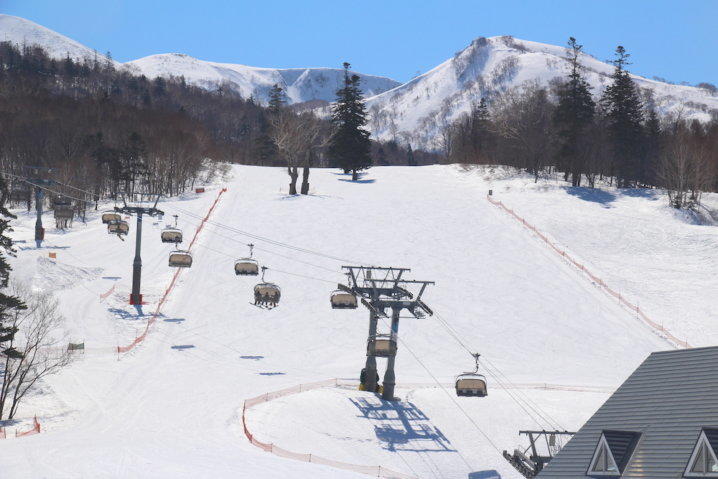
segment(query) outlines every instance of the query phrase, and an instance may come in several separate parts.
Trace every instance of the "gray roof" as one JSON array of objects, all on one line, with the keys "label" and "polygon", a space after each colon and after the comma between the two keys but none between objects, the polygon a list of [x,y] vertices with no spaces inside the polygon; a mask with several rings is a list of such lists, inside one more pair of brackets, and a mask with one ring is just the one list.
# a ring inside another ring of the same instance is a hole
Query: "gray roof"
[{"label": "gray roof", "polygon": [[718,346],[692,349],[652,353],[597,411],[537,477],[541,479],[560,478],[585,478],[591,460],[603,430],[640,432],[641,436],[620,478],[682,478],[702,428],[718,428]]}]

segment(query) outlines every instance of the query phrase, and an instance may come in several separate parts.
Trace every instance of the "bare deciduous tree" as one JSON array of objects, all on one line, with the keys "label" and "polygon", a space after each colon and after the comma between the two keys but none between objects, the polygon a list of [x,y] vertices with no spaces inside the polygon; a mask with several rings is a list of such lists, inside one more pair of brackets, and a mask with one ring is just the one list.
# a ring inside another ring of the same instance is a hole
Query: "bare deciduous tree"
[{"label": "bare deciduous tree", "polygon": [[513,156],[513,163],[524,168],[535,176],[537,181],[540,172],[552,156],[552,132],[551,123],[553,106],[549,100],[547,91],[534,84],[527,84],[521,90],[515,89],[504,92],[495,99],[493,106],[493,115],[495,132],[505,140],[503,154]]},{"label": "bare deciduous tree", "polygon": [[42,378],[57,372],[71,362],[71,356],[64,344],[61,343],[60,330],[63,319],[58,310],[58,302],[48,293],[37,293],[22,285],[14,285],[14,294],[23,299],[28,309],[16,312],[11,323],[7,324],[18,329],[13,340],[5,345],[21,354],[21,357],[1,356],[3,360],[0,364],[0,373],[2,380],[0,387],[0,420],[13,418],[23,400]]},{"label": "bare deciduous tree", "polygon": [[285,160],[288,174],[290,178],[289,195],[297,195],[296,185],[299,174],[299,168],[303,167],[303,180],[301,188],[301,194],[309,194],[309,174],[313,159],[316,155],[316,149],[323,145],[322,124],[313,114],[308,112],[297,114],[285,108],[272,116],[270,136],[275,144],[280,155]]},{"label": "bare deciduous tree", "polygon": [[684,124],[677,124],[661,156],[658,175],[662,185],[666,190],[670,205],[675,208],[683,208],[690,209],[700,204],[701,193],[710,189],[712,176],[710,169],[709,154],[702,141],[689,131],[688,127]]}]

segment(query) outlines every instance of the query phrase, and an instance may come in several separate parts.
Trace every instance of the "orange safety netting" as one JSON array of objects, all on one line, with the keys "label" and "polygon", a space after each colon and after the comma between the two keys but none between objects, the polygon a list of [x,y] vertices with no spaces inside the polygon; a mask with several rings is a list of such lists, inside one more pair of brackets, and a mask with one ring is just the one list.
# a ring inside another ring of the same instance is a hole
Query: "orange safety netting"
[{"label": "orange safety netting", "polygon": [[[147,322],[143,333],[138,336],[129,344],[125,346],[117,346],[117,353],[123,353],[131,350],[145,339],[151,325],[155,323],[161,311],[161,309],[173,289],[182,270],[181,268],[176,270],[169,285],[160,300],[154,312],[150,317]],[[189,252],[218,203],[223,193],[227,191],[227,188],[222,188],[205,216],[196,230],[188,249]]]},{"label": "orange safety netting", "polygon": [[336,378],[313,383],[303,384],[273,392],[269,392],[257,397],[245,400],[243,409],[242,418],[244,433],[251,444],[265,451],[286,458],[331,466],[339,469],[357,472],[385,479],[415,479],[414,477],[380,466],[368,466],[353,464],[326,458],[310,453],[298,453],[287,450],[273,444],[259,441],[248,429],[246,418],[246,410],[254,406],[274,399],[328,386],[339,387],[339,382]]},{"label": "orange safety netting", "polygon": [[110,296],[115,290],[116,285],[113,285],[108,291],[100,295],[101,300],[103,300]]},{"label": "orange safety netting", "polygon": [[527,228],[533,232],[546,244],[558,254],[585,274],[604,292],[617,299],[620,304],[635,312],[641,320],[661,335],[672,342],[677,346],[687,348],[691,347],[687,341],[678,338],[660,324],[650,318],[641,310],[639,306],[629,301],[623,296],[610,287],[600,278],[593,273],[564,250],[560,248],[550,240],[535,227],[522,218],[513,210],[504,205],[501,201],[494,199],[487,195],[487,200],[494,205],[502,209],[513,217]]},{"label": "orange safety netting", "polygon": [[[41,426],[36,416],[33,419],[33,427],[27,431],[19,432],[16,429],[15,436],[15,437],[19,437],[37,434],[41,432]],[[6,437],[5,433],[3,431],[3,437]]]}]

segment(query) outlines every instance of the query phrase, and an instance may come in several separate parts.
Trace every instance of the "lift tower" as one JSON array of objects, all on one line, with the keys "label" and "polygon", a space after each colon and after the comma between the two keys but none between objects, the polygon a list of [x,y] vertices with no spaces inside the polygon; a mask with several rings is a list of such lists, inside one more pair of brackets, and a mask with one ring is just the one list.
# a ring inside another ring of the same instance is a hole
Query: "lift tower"
[{"label": "lift tower", "polygon": [[[397,342],[400,314],[402,310],[406,309],[416,317],[421,317],[434,314],[420,299],[427,285],[434,283],[430,281],[415,281],[402,279],[403,274],[411,270],[407,268],[352,266],[342,266],[347,272],[350,282],[350,286],[338,285],[339,288],[362,298],[362,304],[369,310],[370,316],[368,342],[376,338],[378,321],[379,317],[388,317],[386,312],[389,308],[392,312],[390,341]],[[377,375],[376,356],[368,352],[362,382],[364,389],[371,391],[377,391]],[[384,379],[382,399],[393,400],[395,381],[395,354],[388,356],[387,369]],[[420,285],[420,290],[416,296],[403,286],[414,285]]]},{"label": "lift tower", "polygon": [[[350,283],[348,287],[339,283],[338,288],[361,297],[363,303],[369,311],[369,338],[376,336],[378,319],[384,313],[379,311],[371,304],[382,295],[391,295],[400,292],[396,289],[403,274],[411,270],[407,268],[352,266],[341,266],[347,273]],[[377,381],[377,375],[376,356],[367,355],[364,371],[364,380],[361,384],[365,390],[375,392],[378,386]]]},{"label": "lift tower", "polygon": [[[154,202],[151,207],[141,206],[132,206],[127,204],[126,196],[123,195],[123,206],[115,207],[116,212],[132,215],[136,215],[136,231],[135,254],[133,262],[133,266],[132,289],[130,297],[130,305],[142,305],[142,295],[140,291],[141,285],[141,271],[142,267],[141,252],[142,226],[142,221],[143,215],[156,216],[163,216],[164,212],[156,208],[160,195],[148,195],[150,200],[146,203],[151,203],[154,197]],[[139,204],[143,203],[142,199],[144,195],[140,195],[140,199]]]},{"label": "lift tower", "polygon": [[37,248],[41,248],[45,232],[42,222],[44,193],[43,189],[56,183],[47,177],[52,172],[52,168],[37,166],[26,166],[25,168],[29,171],[28,178],[24,181],[35,188],[35,196],[36,218],[34,236]]},{"label": "lift tower", "polygon": [[[406,310],[416,318],[422,318],[427,315],[431,316],[434,312],[420,299],[426,288],[426,286],[436,284],[432,281],[401,280],[397,289],[401,290],[395,297],[382,297],[374,303],[381,312],[390,309],[392,313],[391,320],[391,336],[393,340],[398,342],[398,333],[400,316],[401,310]],[[397,400],[394,397],[394,390],[396,381],[394,368],[396,355],[389,356],[387,363],[387,368],[384,377],[382,399],[392,401]],[[414,294],[410,293],[404,286],[410,285],[420,285],[420,289],[418,293]]]}]

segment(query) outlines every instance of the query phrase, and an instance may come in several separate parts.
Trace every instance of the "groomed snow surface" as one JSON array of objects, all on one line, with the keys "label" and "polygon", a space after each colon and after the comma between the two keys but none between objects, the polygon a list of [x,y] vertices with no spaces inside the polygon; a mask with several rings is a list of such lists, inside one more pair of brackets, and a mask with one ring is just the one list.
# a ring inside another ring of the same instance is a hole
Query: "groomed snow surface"
[{"label": "groomed snow surface", "polygon": [[[329,378],[356,379],[364,363],[368,313],[365,309],[332,311],[328,295],[343,278],[339,266],[354,263],[411,267],[409,278],[435,280],[424,296],[437,315],[424,319],[401,319],[397,374],[399,403],[383,403],[374,395],[346,387],[316,389],[254,406],[247,413],[248,426],[258,439],[289,450],[367,466],[379,465],[422,478],[520,478],[499,452],[522,444],[518,429],[556,427],[577,429],[650,352],[672,348],[670,344],[610,299],[508,215],[484,199],[488,190],[593,266],[593,270],[635,297],[646,310],[697,346],[715,343],[714,314],[709,307],[717,263],[708,246],[716,243],[716,227],[693,224],[666,209],[663,198],[641,192],[575,190],[500,171],[464,170],[451,166],[373,168],[357,183],[332,170],[313,170],[310,196],[287,197],[287,175],[282,169],[236,166],[225,184],[159,204],[168,219],[179,213],[179,225],[190,237],[223,185],[228,188],[194,247],[194,266],[180,274],[179,281],[146,340],[132,352],[119,356],[113,351],[139,334],[173,274],[166,264],[170,247],[158,241],[164,221],[145,219],[143,250],[143,291],[148,304],[138,310],[128,305],[135,224],[125,242],[107,234],[97,215],[65,232],[55,230],[46,214],[47,242],[41,251],[31,240],[34,217],[21,212],[14,235],[20,242],[14,277],[55,293],[66,317],[65,340],[85,343],[87,350],[68,369],[48,379],[20,410],[21,422],[37,414],[44,428],[40,435],[0,440],[1,477],[152,477],[315,478],[366,477],[357,473],[277,457],[252,446],[243,435],[242,401],[272,391]],[[267,279],[282,286],[281,306],[268,312],[250,305],[255,278],[235,277],[232,260],[247,254],[247,242],[256,243],[255,257],[268,268]],[[449,394],[455,374],[473,368],[473,359],[447,332],[444,321],[501,376],[490,376],[487,399],[456,398]],[[315,255],[240,234],[239,230],[325,254]]]}]

